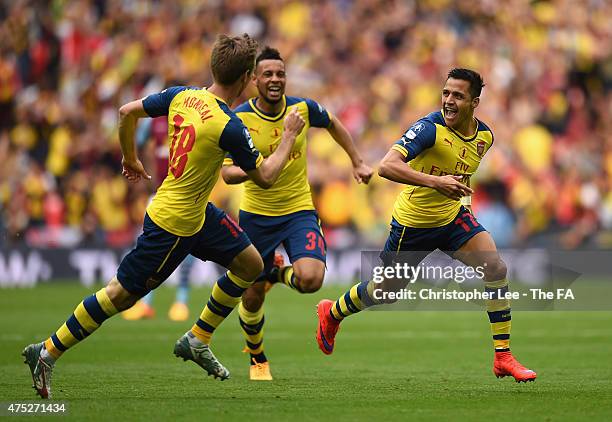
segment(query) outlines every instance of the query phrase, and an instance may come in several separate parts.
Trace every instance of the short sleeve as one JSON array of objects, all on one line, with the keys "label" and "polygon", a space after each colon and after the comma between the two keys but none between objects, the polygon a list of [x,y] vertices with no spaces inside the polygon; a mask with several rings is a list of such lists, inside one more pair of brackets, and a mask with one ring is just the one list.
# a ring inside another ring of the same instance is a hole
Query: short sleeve
[{"label": "short sleeve", "polygon": [[245,171],[249,171],[258,168],[263,161],[263,157],[260,153],[254,146],[250,134],[247,129],[237,117],[234,117],[229,120],[224,129],[219,140],[219,146],[230,154],[224,159],[224,165],[229,158],[232,161],[228,164],[235,164]]},{"label": "short sleeve", "polygon": [[310,127],[328,128],[331,122],[331,117],[325,108],[313,100],[311,99],[305,99],[308,108],[309,122]]},{"label": "short sleeve", "polygon": [[403,155],[406,162],[413,159],[424,150],[433,146],[436,138],[436,127],[432,122],[425,120],[419,120],[407,130],[404,134],[392,147],[392,149],[398,151]]},{"label": "short sleeve", "polygon": [[187,89],[190,87],[180,86],[173,86],[175,87],[170,87],[158,93],[149,95],[143,99],[143,106],[146,113],[151,117],[157,117],[167,115],[171,103],[175,96],[182,91]]},{"label": "short sleeve", "polygon": [[223,166],[227,166],[234,165],[234,161],[232,155],[228,153],[225,157],[223,162]]}]

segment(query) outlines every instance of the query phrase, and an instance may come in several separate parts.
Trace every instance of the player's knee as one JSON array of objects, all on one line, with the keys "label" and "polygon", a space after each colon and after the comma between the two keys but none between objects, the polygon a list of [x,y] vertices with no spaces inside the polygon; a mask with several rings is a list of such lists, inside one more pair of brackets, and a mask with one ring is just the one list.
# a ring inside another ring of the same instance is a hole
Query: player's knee
[{"label": "player's knee", "polygon": [[299,290],[303,293],[313,293],[319,290],[323,283],[324,275],[324,271],[312,270],[295,270],[294,274],[299,283],[297,283]]},{"label": "player's knee", "polygon": [[113,278],[109,283],[106,288],[106,292],[109,298],[117,310],[120,312],[130,308],[140,299],[140,297],[129,292],[120,284],[117,278]]},{"label": "player's knee", "polygon": [[321,288],[323,282],[323,278],[321,277],[308,277],[303,280],[300,284],[300,290],[304,293],[313,293],[317,291]]},{"label": "player's knee", "polygon": [[246,281],[252,282],[260,275],[264,268],[263,260],[255,248],[256,247],[251,246],[237,256],[232,262],[229,267],[232,273]]},{"label": "player's knee", "polygon": [[497,258],[497,259],[490,262],[487,262],[484,271],[484,277],[486,281],[494,281],[501,280],[506,278],[507,272],[507,267],[505,263],[501,258]]},{"label": "player's knee", "polygon": [[259,261],[255,260],[244,269],[244,273],[241,275],[237,275],[246,281],[252,282],[256,280],[258,276],[263,272],[264,266],[260,257]]}]

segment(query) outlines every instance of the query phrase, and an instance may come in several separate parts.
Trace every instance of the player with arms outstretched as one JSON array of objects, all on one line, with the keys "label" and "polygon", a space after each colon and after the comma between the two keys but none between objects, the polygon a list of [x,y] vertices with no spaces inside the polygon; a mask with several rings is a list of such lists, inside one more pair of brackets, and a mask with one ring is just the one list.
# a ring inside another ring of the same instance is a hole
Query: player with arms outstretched
[{"label": "player with arms outstretched", "polygon": [[143,231],[134,249],[122,260],[116,275],[107,286],[82,301],[63,325],[44,342],[27,346],[23,353],[32,375],[35,389],[42,398],[49,398],[51,394],[51,377],[54,364],[66,350],[93,333],[106,319],[131,306],[151,290],[159,286],[190,253],[200,259],[214,261],[230,269],[216,283],[210,298],[200,317],[191,329],[175,343],[174,354],[186,360],[192,360],[210,374],[225,380],[230,373],[214,356],[208,345],[215,329],[239,302],[243,292],[264,269],[261,257],[243,230],[222,211],[207,200],[217,180],[225,155],[231,153],[235,161],[254,183],[266,187],[274,183],[288,159],[296,137],[305,125],[298,113],[290,113],[284,120],[283,138],[277,150],[265,160],[253,145],[246,128],[230,109],[230,105],[242,92],[252,76],[257,43],[245,34],[239,37],[219,36],[213,47],[211,58],[211,67],[214,83],[207,89],[192,87],[173,87],[120,107],[119,135],[122,152],[123,175],[132,182],[150,178],[137,156],[134,140],[136,121],[142,117],[168,116],[169,167],[167,176],[149,205],[144,220]]},{"label": "player with arms outstretched", "polygon": [[[245,182],[245,190],[240,207],[239,222],[263,257],[265,270],[259,280],[267,280],[272,283],[281,282],[301,293],[313,293],[321,287],[325,275],[326,244],[313,203],[307,176],[306,135],[308,127],[326,128],[335,141],[344,149],[352,161],[354,177],[358,183],[368,183],[372,175],[372,169],[364,163],[352,140],[351,136],[338,119],[330,114],[319,103],[307,98],[285,96],[286,75],[284,61],[276,49],[266,47],[257,57],[253,81],[258,90],[258,96],[247,101],[234,111],[249,129],[256,147],[266,156],[273,153],[278,146],[283,132],[281,121],[289,112],[298,112],[306,122],[306,127],[298,137],[288,162],[275,183],[267,190],[248,180],[246,173],[236,165],[234,157],[230,154],[222,170],[222,176],[228,184]],[[247,349],[250,354],[250,378],[254,380],[272,380],[269,364],[263,348],[265,282],[253,284],[244,294],[239,309],[240,323],[246,338]],[[282,266],[274,252],[283,243],[292,265]]]},{"label": "player with arms outstretched", "polygon": [[[449,72],[442,94],[442,111],[432,113],[416,122],[389,151],[380,164],[379,174],[384,178],[407,185],[396,200],[389,235],[383,251],[383,260],[402,251],[412,252],[411,265],[416,266],[429,252],[439,248],[470,266],[484,268],[485,289],[492,294],[492,299],[485,301],[492,332],[495,353],[493,371],[497,377],[512,376],[518,382],[534,381],[537,373],[522,366],[512,355],[509,349],[511,321],[510,303],[503,295],[508,291],[507,270],[497,251],[492,237],[479,223],[468,208],[461,203],[468,205],[472,190],[465,182],[476,172],[481,160],[493,143],[493,132],[482,122],[474,117],[474,112],[480,101],[479,96],[484,85],[480,74],[468,69],[454,69]],[[364,281],[354,286],[336,301],[324,300],[319,303],[317,309],[318,318],[317,341],[320,349],[327,355],[333,352],[336,333],[343,319],[368,307],[379,304],[373,294],[375,283]]]}]

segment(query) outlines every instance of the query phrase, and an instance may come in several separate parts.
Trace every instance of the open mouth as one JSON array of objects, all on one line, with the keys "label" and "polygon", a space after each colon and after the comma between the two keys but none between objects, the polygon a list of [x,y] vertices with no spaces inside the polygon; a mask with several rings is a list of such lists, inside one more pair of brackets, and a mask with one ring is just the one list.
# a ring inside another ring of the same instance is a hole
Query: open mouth
[{"label": "open mouth", "polygon": [[282,95],[282,91],[280,86],[273,86],[268,88],[268,92],[270,96],[275,97]]},{"label": "open mouth", "polygon": [[458,110],[450,108],[444,108],[444,117],[448,119],[453,119],[457,116],[458,112]]}]

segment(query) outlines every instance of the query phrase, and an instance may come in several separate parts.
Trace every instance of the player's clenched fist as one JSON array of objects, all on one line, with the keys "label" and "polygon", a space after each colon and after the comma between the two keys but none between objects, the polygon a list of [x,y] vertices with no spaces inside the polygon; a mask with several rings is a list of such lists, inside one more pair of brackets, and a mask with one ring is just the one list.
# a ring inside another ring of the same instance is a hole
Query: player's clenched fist
[{"label": "player's clenched fist", "polygon": [[363,183],[368,184],[373,174],[373,169],[365,163],[360,163],[353,166],[353,176],[358,183]]},{"label": "player's clenched fist", "polygon": [[301,132],[305,125],[305,121],[298,112],[296,108],[293,108],[287,115],[284,120],[284,130],[285,132],[289,131],[295,133],[296,135]]}]

